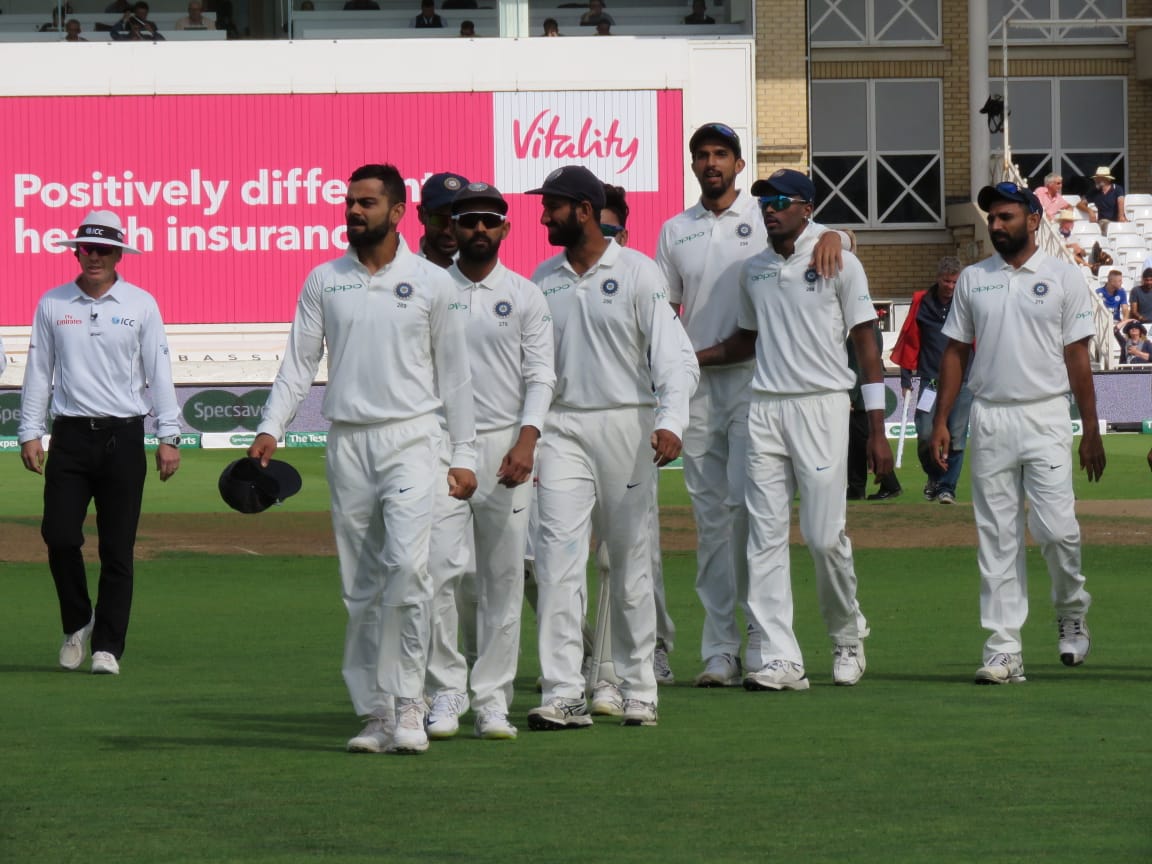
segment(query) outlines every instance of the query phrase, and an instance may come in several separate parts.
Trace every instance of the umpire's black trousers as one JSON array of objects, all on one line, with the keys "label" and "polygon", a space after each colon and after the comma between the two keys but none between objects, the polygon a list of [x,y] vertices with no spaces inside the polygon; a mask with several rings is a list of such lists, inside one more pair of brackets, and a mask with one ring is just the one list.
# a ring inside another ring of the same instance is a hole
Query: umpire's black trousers
[{"label": "umpire's black trousers", "polygon": [[49,564],[57,591],[64,634],[75,632],[87,625],[93,613],[82,551],[84,540],[83,528],[89,504],[94,500],[101,565],[91,651],[107,651],[119,658],[124,650],[133,593],[133,554],[147,469],[144,445],[143,418],[59,418],[54,421],[50,449],[45,468],[44,511],[41,532],[48,549]]}]

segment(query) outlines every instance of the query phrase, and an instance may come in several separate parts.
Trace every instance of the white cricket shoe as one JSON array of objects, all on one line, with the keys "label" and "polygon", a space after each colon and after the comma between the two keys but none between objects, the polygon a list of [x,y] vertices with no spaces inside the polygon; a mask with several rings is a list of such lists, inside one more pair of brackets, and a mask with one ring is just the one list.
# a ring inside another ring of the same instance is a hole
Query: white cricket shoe
[{"label": "white cricket shoe", "polygon": [[349,753],[381,753],[386,752],[392,739],[395,722],[395,718],[371,717],[359,734],[348,740],[346,748]]},{"label": "white cricket shoe", "polygon": [[622,726],[654,726],[658,723],[656,704],[635,699],[628,699],[624,701]]},{"label": "white cricket shoe", "polygon": [[955,495],[952,491],[946,490],[941,490],[936,497],[937,502],[943,505],[954,505],[956,502]]},{"label": "white cricket shoe", "polygon": [[749,691],[757,691],[808,690],[810,685],[803,666],[794,662],[777,659],[769,662],[762,668],[755,672],[749,672],[743,679],[743,687]]},{"label": "white cricket shoe", "polygon": [[66,669],[75,670],[82,664],[86,655],[87,643],[94,627],[94,611],[87,625],[74,633],[67,635],[64,639],[59,652],[59,665]]},{"label": "white cricket shoe", "polygon": [[1021,655],[1017,653],[996,653],[975,673],[975,684],[999,684],[1020,683],[1026,681],[1023,668]]},{"label": "white cricket shoe", "polygon": [[426,708],[422,699],[409,699],[397,698],[396,703],[397,720],[390,745],[387,750],[388,753],[405,755],[425,752],[429,745],[424,721]]},{"label": "white cricket shoe", "polygon": [[1066,616],[1058,618],[1059,641],[1058,646],[1061,662],[1067,666],[1077,666],[1083,663],[1090,651],[1091,645],[1091,636],[1083,617]]},{"label": "white cricket shoe", "polygon": [[707,688],[736,686],[740,685],[742,668],[739,658],[729,654],[717,654],[709,658],[702,673],[695,679],[694,686]]},{"label": "white cricket shoe", "polygon": [[671,685],[675,683],[675,679],[674,674],[670,667],[667,649],[663,639],[658,638],[656,644],[653,659],[653,670],[656,681],[658,685]]},{"label": "white cricket shoe", "polygon": [[623,716],[625,704],[624,699],[619,688],[616,684],[601,679],[594,687],[590,709],[593,716],[606,716],[619,717]]},{"label": "white cricket shoe", "polygon": [[833,680],[836,685],[845,686],[854,686],[863,675],[866,668],[866,663],[864,650],[862,642],[855,645],[837,645],[834,650]]},{"label": "white cricket shoe", "polygon": [[95,651],[92,656],[92,661],[91,670],[92,674],[99,674],[118,675],[120,671],[117,659],[114,655],[108,652],[100,651]]},{"label": "white cricket shoe", "polygon": [[543,704],[530,710],[528,714],[528,727],[535,731],[550,731],[590,727],[593,723],[585,698],[576,698],[554,697]]},{"label": "white cricket shoe", "polygon": [[468,710],[469,704],[466,694],[456,691],[441,691],[436,694],[431,702],[426,722],[426,730],[428,737],[432,740],[442,740],[450,738],[457,734],[459,727],[459,717]]},{"label": "white cricket shoe", "polygon": [[517,739],[518,729],[510,723],[507,714],[493,708],[480,710],[476,715],[474,722],[475,737],[486,740],[513,740]]}]

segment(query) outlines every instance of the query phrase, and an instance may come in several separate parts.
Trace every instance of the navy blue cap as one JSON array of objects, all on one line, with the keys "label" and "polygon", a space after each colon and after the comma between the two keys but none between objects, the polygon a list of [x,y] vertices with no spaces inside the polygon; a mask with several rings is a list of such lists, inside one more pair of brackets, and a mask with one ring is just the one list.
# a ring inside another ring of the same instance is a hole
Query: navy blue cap
[{"label": "navy blue cap", "polygon": [[1034,193],[1025,187],[1009,182],[1004,182],[991,186],[984,186],[978,194],[977,203],[981,210],[987,212],[993,202],[1000,200],[1024,204],[1028,209],[1030,213],[1040,213],[1042,208]]},{"label": "navy blue cap", "polygon": [[721,123],[707,123],[698,128],[689,139],[689,153],[694,154],[700,145],[708,141],[718,141],[727,146],[733,153],[737,159],[741,158],[741,144],[738,134],[728,125]]},{"label": "navy blue cap", "polygon": [[766,178],[755,181],[750,189],[752,196],[761,197],[777,194],[788,196],[797,196],[810,203],[814,202],[815,196],[815,188],[808,176],[801,172],[791,169],[779,169]]},{"label": "navy blue cap", "polygon": [[572,199],[577,202],[586,201],[596,210],[601,210],[605,205],[604,184],[588,169],[579,165],[569,165],[556,169],[547,176],[542,186],[536,189],[528,190],[527,194],[550,195]]},{"label": "navy blue cap", "polygon": [[450,172],[442,172],[433,175],[424,182],[421,191],[421,200],[420,205],[427,210],[438,210],[449,207],[455,197],[469,182],[466,178],[458,174]]},{"label": "navy blue cap", "polygon": [[232,508],[242,513],[256,513],[261,512],[297,493],[302,485],[301,477],[294,467],[287,463],[277,460],[269,460],[267,467],[262,467],[258,459],[246,457],[232,462],[221,473],[218,483],[218,488],[222,498]]},{"label": "navy blue cap", "polygon": [[509,205],[497,188],[487,183],[478,182],[468,184],[455,195],[452,206],[453,213],[463,213],[473,209],[476,202],[485,202],[492,207],[491,211],[504,215],[508,213]]}]

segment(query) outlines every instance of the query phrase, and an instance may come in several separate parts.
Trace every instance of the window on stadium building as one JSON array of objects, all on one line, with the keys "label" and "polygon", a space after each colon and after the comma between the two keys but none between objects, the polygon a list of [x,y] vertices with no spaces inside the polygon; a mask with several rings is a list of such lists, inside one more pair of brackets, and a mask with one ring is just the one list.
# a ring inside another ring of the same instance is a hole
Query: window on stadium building
[{"label": "window on stadium building", "polygon": [[813,172],[817,193],[816,219],[826,224],[864,228],[935,228],[944,226],[942,119],[942,84],[938,79],[824,80],[811,82],[811,121]]},{"label": "window on stadium building", "polygon": [[941,0],[808,0],[811,44],[821,46],[856,46],[941,45]]},{"label": "window on stadium building", "polygon": [[[1108,165],[1121,185],[1126,184],[1127,80],[1119,77],[1076,78],[1014,78],[1009,80],[1007,95],[1008,135],[1013,160],[1033,189],[1043,184],[1043,177],[1052,171],[1066,177],[1066,191],[1080,193],[1068,184],[1068,178],[1090,176],[1098,166]],[[1004,152],[1004,135],[993,135],[991,144],[993,151]],[[994,92],[1004,93],[1003,79],[994,79],[989,83]]]},{"label": "window on stadium building", "polygon": [[[1000,44],[1002,37],[1004,19],[1023,20],[1080,19],[1089,20],[1122,18],[1126,15],[1125,0],[988,0],[989,40]],[[1117,25],[1093,26],[1060,25],[1040,28],[1008,27],[1009,44],[1085,42],[1122,42],[1126,41],[1125,28]]]}]

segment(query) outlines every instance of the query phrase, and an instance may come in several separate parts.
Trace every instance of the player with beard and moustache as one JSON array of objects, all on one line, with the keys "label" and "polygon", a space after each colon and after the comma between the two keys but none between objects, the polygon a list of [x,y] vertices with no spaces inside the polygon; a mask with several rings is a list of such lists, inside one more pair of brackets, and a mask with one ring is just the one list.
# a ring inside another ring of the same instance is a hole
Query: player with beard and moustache
[{"label": "player with beard and moustache", "polygon": [[613,663],[623,698],[623,725],[644,726],[657,724],[657,686],[653,672],[656,626],[648,542],[648,504],[657,466],[677,458],[692,389],[674,328],[680,326],[668,308],[665,283],[653,261],[604,237],[599,224],[605,201],[604,186],[586,167],[571,165],[554,170],[532,194],[542,194],[542,222],[550,243],[565,250],[539,265],[533,277],[549,305],[554,327],[557,387],[540,446],[538,499],[540,527],[536,556],[540,664],[543,674],[543,704],[528,713],[529,727],[538,731],[591,726],[581,669],[583,602],[588,544],[593,521],[597,535],[606,543],[611,562],[610,607]]},{"label": "player with beard and moustache", "polygon": [[[700,653],[706,667],[694,682],[699,687],[738,686],[741,682],[740,650],[742,635],[736,613],[746,594],[748,514],[744,494],[745,456],[753,361],[717,364],[701,359],[701,353],[730,337],[737,329],[740,269],[746,260],[763,251],[768,241],[757,200],[734,185],[744,166],[738,134],[724,123],[707,123],[694,132],[688,144],[692,170],[702,190],[698,203],[663,224],[656,259],[668,283],[671,304],[680,317],[700,360],[701,378],[691,403],[691,414],[684,441],[684,479],[691,498],[697,531],[697,592],[705,613]],[[821,275],[832,276],[840,268],[840,250],[850,248],[850,238],[835,232],[815,246],[812,264]],[[810,222],[808,230],[820,237],[828,229]],[[748,631],[753,647],[758,634]]]},{"label": "player with beard and moustache", "polygon": [[[519,651],[520,618],[523,601],[523,551],[527,536],[535,449],[555,385],[551,315],[537,285],[507,269],[499,260],[499,250],[510,229],[507,203],[495,186],[471,182],[458,193],[451,207],[459,251],[456,263],[448,271],[456,286],[452,304],[460,307],[468,319],[466,330],[476,411],[477,492],[466,502],[441,493],[437,498],[431,544],[430,565],[434,591],[432,633],[426,688],[431,704],[427,729],[432,739],[453,737],[468,706],[468,665],[457,647],[458,617],[469,613],[457,607],[457,587],[472,557],[475,563],[477,656],[470,672],[475,735],[486,740],[515,739],[518,731],[508,720]],[[442,450],[442,462],[446,467],[449,452]]]},{"label": "player with beard and moustache", "polygon": [[428,470],[440,459],[441,425],[436,414],[443,409],[451,445],[447,482],[449,496],[465,500],[476,490],[473,398],[465,335],[466,315],[452,308],[455,285],[446,272],[412,253],[396,229],[405,211],[405,185],[392,165],[368,164],[355,170],[349,180],[345,209],[349,248],[345,255],[316,267],[304,282],[284,357],[249,455],[267,464],[313,381],[326,347],[330,372],[321,411],[330,422],[326,467],[345,607],[349,610],[342,671],[355,710],[366,722],[361,733],[347,742],[349,752],[417,753],[428,749],[423,694],[432,592],[428,558],[433,508],[444,475]]},{"label": "player with beard and moustache", "polygon": [[430,176],[423,184],[421,190],[421,202],[417,208],[417,214],[424,231],[419,243],[420,255],[440,267],[447,268],[451,266],[458,252],[458,246],[452,217],[452,202],[458,192],[468,184],[468,180],[461,175],[450,172],[441,172]]},{"label": "player with beard and moustache", "polygon": [[997,254],[962,270],[943,332],[950,339],[941,358],[938,403],[930,450],[941,469],[946,469],[951,440],[947,421],[975,344],[968,384],[973,396],[969,453],[981,580],[980,603],[982,627],[990,631],[975,678],[977,685],[1024,682],[1021,631],[1028,614],[1025,524],[1039,545],[1049,570],[1058,629],[1058,653],[1065,666],[1081,665],[1092,646],[1085,616],[1091,602],[1081,570],[1080,530],[1075,514],[1068,393],[1072,393],[1079,408],[1083,431],[1078,458],[1090,482],[1101,478],[1106,461],[1099,429],[1088,345],[1094,335],[1093,298],[1076,267],[1039,250],[1035,234],[1043,217],[1040,203],[1029,189],[1006,182],[981,188],[976,202],[987,214],[990,238]]}]

